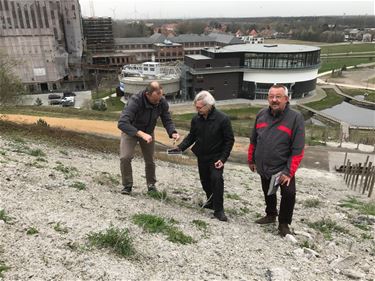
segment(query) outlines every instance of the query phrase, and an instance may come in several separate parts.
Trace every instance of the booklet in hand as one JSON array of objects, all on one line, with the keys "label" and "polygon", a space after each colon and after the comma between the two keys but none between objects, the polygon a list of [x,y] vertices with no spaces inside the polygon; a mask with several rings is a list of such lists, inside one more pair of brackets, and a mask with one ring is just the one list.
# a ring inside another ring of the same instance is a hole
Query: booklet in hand
[{"label": "booklet in hand", "polygon": [[171,149],[167,149],[167,155],[182,155],[182,150],[178,148],[175,148]]},{"label": "booklet in hand", "polygon": [[269,196],[275,194],[276,194],[277,191],[279,186],[280,186],[280,180],[281,172],[279,172],[273,175],[272,176],[270,182],[269,188],[267,194]]}]

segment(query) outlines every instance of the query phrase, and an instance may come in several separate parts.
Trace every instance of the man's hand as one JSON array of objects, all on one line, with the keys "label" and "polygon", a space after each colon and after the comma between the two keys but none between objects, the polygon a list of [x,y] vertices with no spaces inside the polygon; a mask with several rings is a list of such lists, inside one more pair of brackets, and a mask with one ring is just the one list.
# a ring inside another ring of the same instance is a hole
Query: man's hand
[{"label": "man's hand", "polygon": [[174,141],[174,145],[175,143],[175,142],[179,140],[180,139],[180,135],[178,133],[174,133],[173,132],[172,137]]},{"label": "man's hand", "polygon": [[145,141],[147,142],[145,143],[151,143],[153,141],[153,137],[150,135],[142,131],[138,131],[136,135],[141,138]]},{"label": "man's hand", "polygon": [[290,180],[291,182],[291,177],[290,177],[286,175],[282,174],[280,177],[280,184],[283,185],[289,186]]},{"label": "man's hand", "polygon": [[219,160],[215,162],[214,165],[216,169],[220,169],[224,167],[224,165],[222,161],[220,160]]},{"label": "man's hand", "polygon": [[248,164],[250,169],[252,172],[256,172],[256,165],[254,163],[250,163]]}]

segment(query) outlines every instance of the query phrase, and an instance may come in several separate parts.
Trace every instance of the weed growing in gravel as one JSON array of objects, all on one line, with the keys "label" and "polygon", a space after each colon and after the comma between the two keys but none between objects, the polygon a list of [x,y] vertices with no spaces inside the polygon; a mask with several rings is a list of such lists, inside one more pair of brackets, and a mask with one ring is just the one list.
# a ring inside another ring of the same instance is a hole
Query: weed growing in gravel
[{"label": "weed growing in gravel", "polygon": [[55,231],[60,233],[64,234],[68,233],[68,228],[64,226],[61,225],[60,222],[58,222],[53,226],[55,227],[53,227]]},{"label": "weed growing in gravel", "polygon": [[3,278],[3,274],[4,272],[9,270],[10,268],[11,267],[6,266],[4,262],[0,262],[0,278]]},{"label": "weed growing in gravel", "polygon": [[238,195],[234,193],[225,193],[225,197],[229,199],[236,200],[241,200],[241,197]]},{"label": "weed growing in gravel", "polygon": [[148,232],[153,233],[162,233],[168,237],[168,240],[174,243],[185,244],[190,244],[195,242],[191,236],[186,235],[181,231],[171,224],[170,220],[166,221],[164,218],[153,215],[147,214],[137,214],[133,216],[133,222],[141,227]]},{"label": "weed growing in gravel", "polygon": [[37,157],[35,160],[39,162],[43,162],[48,163],[48,160],[44,159],[46,158],[41,157]]},{"label": "weed growing in gravel", "polygon": [[208,227],[208,225],[205,221],[199,220],[193,220],[192,222],[197,228],[201,230],[206,231]]},{"label": "weed growing in gravel", "polygon": [[59,152],[63,155],[68,156],[68,152],[64,150],[60,150]]},{"label": "weed growing in gravel", "polygon": [[120,181],[119,182],[118,176],[115,176],[107,172],[101,172],[100,175],[95,178],[95,181],[99,184],[105,186],[109,186],[113,187],[119,185]]},{"label": "weed growing in gravel", "polygon": [[147,195],[150,197],[158,200],[165,201],[169,199],[167,195],[167,193],[164,189],[163,191],[151,191],[147,192]]},{"label": "weed growing in gravel", "polygon": [[361,233],[361,238],[365,240],[372,240],[373,238],[371,234],[367,233]]},{"label": "weed growing in gravel", "polygon": [[303,201],[303,206],[305,206],[307,208],[316,208],[320,206],[321,205],[321,201],[318,199],[307,199]]},{"label": "weed growing in gravel", "polygon": [[86,184],[82,182],[77,181],[73,182],[71,185],[70,183],[70,187],[74,188],[78,190],[85,190],[86,188]]},{"label": "weed growing in gravel", "polygon": [[0,220],[5,221],[3,222],[7,223],[11,220],[11,216],[10,218],[6,213],[4,209],[1,209],[0,212]]},{"label": "weed growing in gravel", "polygon": [[56,162],[57,166],[53,168],[54,170],[59,171],[63,173],[66,180],[67,179],[72,178],[78,175],[78,171],[77,168],[73,167],[69,167],[65,166],[60,162],[58,162],[60,161]]},{"label": "weed growing in gravel", "polygon": [[361,201],[354,197],[349,197],[348,199],[341,201],[343,202],[339,205],[342,207],[354,209],[358,210],[361,214],[370,215],[371,215],[375,216],[375,203],[373,202],[366,203]]},{"label": "weed growing in gravel", "polygon": [[308,248],[313,250],[317,250],[317,248],[315,244],[314,243],[310,243],[308,240],[304,240],[301,244],[300,242],[300,247],[303,248]]},{"label": "weed growing in gravel", "polygon": [[309,227],[310,227],[319,231],[320,231],[327,240],[331,240],[332,238],[332,234],[333,232],[340,233],[348,233],[348,230],[343,227],[338,225],[337,223],[332,220],[328,218],[324,218],[320,220],[315,222],[311,222],[307,223]]},{"label": "weed growing in gravel", "polygon": [[34,167],[40,169],[40,168],[44,168],[46,167],[40,164],[36,161],[28,163],[25,164],[25,165],[30,167]]},{"label": "weed growing in gravel", "polygon": [[5,156],[6,154],[6,152],[1,150],[0,153],[0,155]]},{"label": "weed growing in gravel", "polygon": [[38,229],[34,227],[31,227],[27,229],[26,234],[29,235],[34,235],[38,233],[39,233]]},{"label": "weed growing in gravel", "polygon": [[44,157],[47,155],[40,149],[31,149],[26,153],[32,156],[39,157]]},{"label": "weed growing in gravel", "polygon": [[91,245],[95,246],[99,248],[108,248],[112,250],[119,255],[125,257],[129,257],[135,254],[135,250],[132,244],[131,236],[130,238],[128,229],[121,229],[111,226],[111,227],[101,232],[96,233],[92,232],[88,235],[88,239]]}]

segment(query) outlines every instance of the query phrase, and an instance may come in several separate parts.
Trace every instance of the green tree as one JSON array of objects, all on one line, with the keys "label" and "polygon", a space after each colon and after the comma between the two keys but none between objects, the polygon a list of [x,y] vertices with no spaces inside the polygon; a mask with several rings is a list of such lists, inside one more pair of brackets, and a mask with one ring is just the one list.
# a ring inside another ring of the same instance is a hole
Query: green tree
[{"label": "green tree", "polygon": [[18,62],[10,58],[6,55],[0,52],[0,106],[12,104],[19,102],[22,96],[23,87],[19,78],[14,72],[15,67]]}]

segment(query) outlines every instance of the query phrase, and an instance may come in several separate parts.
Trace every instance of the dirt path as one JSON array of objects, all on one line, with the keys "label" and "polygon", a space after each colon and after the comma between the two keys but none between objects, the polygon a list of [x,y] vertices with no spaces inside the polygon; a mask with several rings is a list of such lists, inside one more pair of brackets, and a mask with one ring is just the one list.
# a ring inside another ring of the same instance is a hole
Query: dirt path
[{"label": "dirt path", "polygon": [[[59,118],[53,117],[39,116],[17,115],[10,114],[8,115],[4,115],[3,119],[8,120],[13,122],[31,124],[36,123],[38,119],[42,119],[46,121],[50,126],[63,128],[63,129],[81,132],[89,133],[112,136],[113,137],[119,137],[121,133],[117,126],[117,122],[112,121],[92,120],[86,120],[71,118]],[[155,130],[155,137],[157,141],[163,144],[168,146],[172,146],[172,142],[169,138],[164,128],[157,127]],[[245,138],[241,138],[237,137],[234,149],[235,152],[246,152],[248,144],[248,140]],[[184,136],[189,132],[182,130],[178,129],[179,133]]]}]

